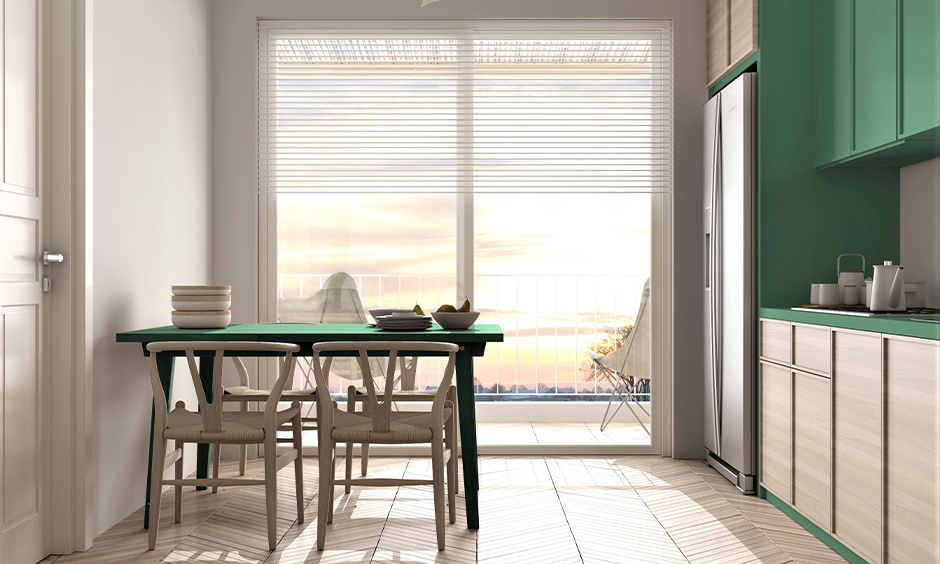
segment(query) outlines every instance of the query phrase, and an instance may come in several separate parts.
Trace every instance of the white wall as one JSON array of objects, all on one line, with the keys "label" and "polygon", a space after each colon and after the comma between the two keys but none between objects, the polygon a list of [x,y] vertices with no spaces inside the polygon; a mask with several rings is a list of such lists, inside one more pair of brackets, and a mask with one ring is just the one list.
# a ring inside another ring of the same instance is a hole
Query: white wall
[{"label": "white wall", "polygon": [[359,19],[558,19],[671,18],[674,23],[675,51],[675,101],[674,294],[674,364],[675,380],[672,407],[675,415],[672,435],[675,455],[683,457],[702,456],[703,389],[701,260],[702,143],[703,107],[706,97],[704,70],[705,50],[705,3],[699,0],[442,0],[421,10],[419,0],[214,0],[212,41],[213,183],[213,246],[212,281],[233,285],[233,322],[252,322],[258,320],[258,253],[256,161],[256,27],[258,18]]},{"label": "white wall", "polygon": [[[208,282],[210,269],[210,185],[209,70],[210,8],[207,0],[93,0],[93,43],[89,55],[93,60],[92,154],[93,174],[90,189],[93,195],[94,419],[94,532],[96,536],[143,505],[146,479],[152,398],[148,366],[139,345],[115,343],[115,332],[170,323],[170,285]],[[196,404],[184,363],[176,367],[176,389],[189,406]]]},{"label": "white wall", "polygon": [[940,308],[940,158],[902,168],[900,177],[901,189],[900,216],[901,230],[901,246],[900,253],[901,263],[905,268],[905,280],[910,282],[922,281],[927,283],[927,307]]}]

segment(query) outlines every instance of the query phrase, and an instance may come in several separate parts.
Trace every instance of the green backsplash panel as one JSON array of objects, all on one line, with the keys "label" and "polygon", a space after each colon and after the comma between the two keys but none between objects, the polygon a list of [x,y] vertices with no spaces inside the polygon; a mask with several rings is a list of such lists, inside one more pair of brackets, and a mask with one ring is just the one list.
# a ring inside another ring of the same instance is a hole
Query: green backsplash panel
[{"label": "green backsplash panel", "polygon": [[871,265],[900,258],[900,177],[898,169],[818,169],[815,151],[818,119],[815,113],[813,0],[763,0],[759,5],[759,34],[760,48],[758,82],[758,247],[759,307],[788,307],[809,302],[809,281],[836,282],[836,258],[842,253],[862,253],[866,258],[866,276],[872,276]]}]

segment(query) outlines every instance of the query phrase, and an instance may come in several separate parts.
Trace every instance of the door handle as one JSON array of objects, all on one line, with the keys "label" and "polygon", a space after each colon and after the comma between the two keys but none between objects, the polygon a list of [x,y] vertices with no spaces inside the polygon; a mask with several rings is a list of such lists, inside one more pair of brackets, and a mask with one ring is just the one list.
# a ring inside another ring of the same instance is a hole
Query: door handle
[{"label": "door handle", "polygon": [[42,262],[44,266],[47,266],[54,263],[60,263],[64,262],[65,258],[63,254],[55,254],[48,251],[43,251],[42,258]]}]

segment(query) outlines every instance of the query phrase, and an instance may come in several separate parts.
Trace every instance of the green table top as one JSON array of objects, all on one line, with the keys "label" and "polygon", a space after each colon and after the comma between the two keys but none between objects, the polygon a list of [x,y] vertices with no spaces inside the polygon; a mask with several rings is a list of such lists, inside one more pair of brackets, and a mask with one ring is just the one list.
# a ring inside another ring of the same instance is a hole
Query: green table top
[{"label": "green table top", "polygon": [[233,324],[223,329],[180,329],[173,326],[164,326],[117,333],[116,342],[148,343],[158,341],[194,341],[203,340],[226,341],[258,341],[295,343],[303,345],[326,341],[422,341],[449,342],[459,344],[483,344],[489,342],[502,342],[504,338],[501,328],[496,324],[475,325],[466,330],[445,330],[435,324],[428,330],[408,331],[395,331],[381,330],[366,324],[292,324],[273,323],[269,324]]}]

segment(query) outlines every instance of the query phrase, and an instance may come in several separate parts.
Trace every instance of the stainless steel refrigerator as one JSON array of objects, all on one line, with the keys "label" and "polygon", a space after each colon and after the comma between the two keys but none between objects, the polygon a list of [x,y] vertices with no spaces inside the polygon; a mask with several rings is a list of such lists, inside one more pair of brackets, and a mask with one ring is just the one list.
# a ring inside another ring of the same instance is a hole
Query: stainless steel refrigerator
[{"label": "stainless steel refrigerator", "polygon": [[704,426],[705,461],[746,493],[754,493],[756,483],[756,277],[755,112],[756,73],[745,73],[726,86],[705,104],[705,196],[704,209],[705,231],[705,419]]}]

